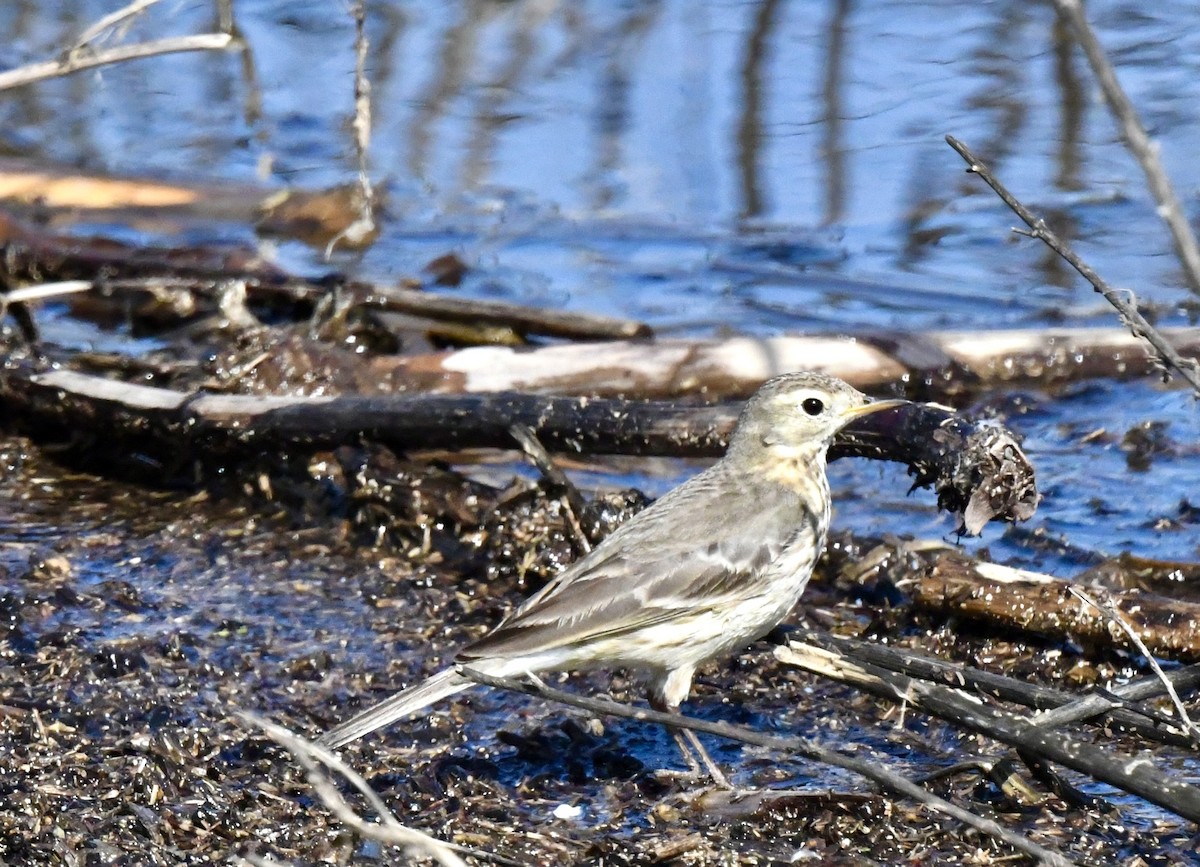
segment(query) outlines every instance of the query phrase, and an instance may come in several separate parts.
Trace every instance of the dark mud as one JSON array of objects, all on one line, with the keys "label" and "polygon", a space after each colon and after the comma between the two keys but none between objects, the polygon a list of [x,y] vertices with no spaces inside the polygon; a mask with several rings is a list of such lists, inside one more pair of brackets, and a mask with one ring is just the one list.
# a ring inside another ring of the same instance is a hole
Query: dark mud
[{"label": "dark mud", "polygon": [[[237,720],[236,710],[251,709],[309,736],[443,664],[576,552],[556,506],[523,481],[503,492],[443,470],[414,483],[402,461],[371,460],[374,484],[346,485],[320,507],[295,492],[331,482],[315,465],[307,481],[264,475],[247,491],[151,491],[67,470],[16,438],[0,445],[0,631],[0,858],[11,864],[203,864],[248,851],[302,863],[374,863],[394,853],[354,838],[317,802],[291,756]],[[910,804],[878,795],[852,777],[757,749],[714,743],[714,754],[740,786],[796,788],[796,794],[731,804],[696,797],[694,784],[655,773],[681,767],[668,734],[628,721],[598,720],[532,699],[479,690],[345,751],[403,822],[464,845],[533,864],[1010,863],[1013,853]],[[735,659],[704,668],[688,710],[700,716],[807,735],[918,774],[1001,748],[850,690],[777,665],[765,641]],[[812,621],[1071,689],[1129,674],[1120,658],[967,633],[907,609],[892,574],[863,586],[827,570],[801,606]],[[1194,864],[1193,828],[1128,799],[1079,807],[1049,796],[1036,807],[1008,801],[991,781],[966,772],[934,786],[942,794],[1090,863]],[[570,678],[571,687],[638,701],[638,685],[620,674]]]}]

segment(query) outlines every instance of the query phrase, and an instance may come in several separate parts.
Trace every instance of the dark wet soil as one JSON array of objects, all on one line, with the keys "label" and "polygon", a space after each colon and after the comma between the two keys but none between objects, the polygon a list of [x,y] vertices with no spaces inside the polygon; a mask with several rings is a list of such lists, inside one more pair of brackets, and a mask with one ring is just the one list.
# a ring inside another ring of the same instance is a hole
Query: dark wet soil
[{"label": "dark wet soil", "polygon": [[[0,858],[9,864],[201,864],[249,853],[300,863],[390,863],[397,853],[351,835],[316,799],[291,756],[234,717],[247,708],[310,736],[450,660],[458,646],[483,632],[574,550],[553,504],[521,482],[502,495],[485,485],[463,485],[451,470],[423,489],[456,496],[423,500],[402,484],[402,461],[386,466],[400,498],[363,485],[319,508],[278,479],[239,480],[222,491],[153,491],[67,470],[21,439],[0,440]],[[598,720],[533,699],[481,690],[349,747],[344,755],[379,791],[400,820],[454,842],[530,864],[1002,864],[1020,860],[1010,851],[908,803],[875,794],[856,778],[753,748],[713,743],[713,753],[740,786],[794,788],[794,796],[729,805],[694,799],[696,784],[655,773],[681,767],[668,734],[631,721]],[[1000,748],[835,684],[779,667],[765,643],[701,672],[689,711],[704,717],[802,734],[873,757],[915,775]],[[915,619],[888,587],[847,586],[827,575],[806,597],[808,619],[1074,689],[1124,672],[1122,660],[964,633],[951,624]],[[1082,861],[1099,864],[1196,864],[1194,829],[1142,804],[1116,800],[1116,809],[1071,806],[1051,796],[1035,807],[1009,803],[988,780],[965,772],[935,786],[937,791]],[[638,685],[620,673],[568,679],[571,687],[638,701]],[[401,499],[413,506],[404,523],[388,507]]]}]

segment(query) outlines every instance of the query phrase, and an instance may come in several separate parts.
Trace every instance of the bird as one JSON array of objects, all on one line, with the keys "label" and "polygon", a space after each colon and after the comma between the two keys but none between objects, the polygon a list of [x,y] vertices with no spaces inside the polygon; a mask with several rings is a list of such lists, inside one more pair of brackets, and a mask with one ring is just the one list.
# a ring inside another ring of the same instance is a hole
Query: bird
[{"label": "bird", "polygon": [[[782,374],[765,382],[743,406],[723,457],[637,514],[529,598],[494,629],[458,652],[456,664],[381,702],[324,734],[317,743],[334,750],[477,684],[461,671],[463,666],[494,677],[520,677],[555,671],[625,668],[648,674],[649,702],[654,709],[676,711],[689,694],[694,673],[700,664],[744,648],[782,622],[800,598],[823,548],[832,510],[825,455],[836,433],[857,418],[905,403],[899,400],[873,400],[839,379],[816,372]],[[693,774],[702,766],[719,786],[730,787],[692,730],[671,730]]]}]

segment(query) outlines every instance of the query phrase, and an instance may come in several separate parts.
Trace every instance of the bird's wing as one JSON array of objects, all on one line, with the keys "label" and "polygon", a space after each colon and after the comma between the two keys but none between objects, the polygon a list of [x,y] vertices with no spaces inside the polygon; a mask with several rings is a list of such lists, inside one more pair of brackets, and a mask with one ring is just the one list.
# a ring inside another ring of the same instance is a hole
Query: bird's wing
[{"label": "bird's wing", "polygon": [[[765,588],[770,575],[769,568],[785,547],[807,532],[816,541],[818,517],[806,514],[798,497],[782,496],[745,498],[743,490],[729,490],[729,482],[707,479],[702,475],[667,495],[624,526],[526,602],[507,621],[460,653],[462,661],[485,657],[525,655],[625,633],[682,617],[700,606],[719,605],[730,597],[739,599]],[[745,511],[735,515],[730,513],[731,501],[745,504]]]}]

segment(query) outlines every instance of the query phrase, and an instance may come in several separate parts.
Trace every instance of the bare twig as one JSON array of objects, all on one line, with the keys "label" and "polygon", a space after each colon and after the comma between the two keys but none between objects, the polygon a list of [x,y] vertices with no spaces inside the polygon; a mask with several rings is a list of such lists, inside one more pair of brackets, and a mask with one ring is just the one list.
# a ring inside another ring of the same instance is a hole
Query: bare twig
[{"label": "bare twig", "polygon": [[591,550],[591,542],[582,528],[580,520],[585,504],[582,494],[570,479],[555,463],[532,429],[528,425],[516,423],[510,426],[510,431],[526,455],[537,468],[547,483],[554,489],[554,493],[562,496],[566,507],[569,527],[582,554]]},{"label": "bare twig", "polygon": [[0,91],[10,89],[96,67],[161,55],[197,51],[223,50],[231,44],[232,38],[229,34],[211,33],[176,37],[171,37],[129,45],[120,46],[96,52],[76,52],[55,60],[37,63],[0,73]]},{"label": "bare twig", "polygon": [[490,676],[474,670],[460,667],[459,671],[465,676],[481,684],[542,697],[600,715],[610,715],[672,727],[682,728],[794,754],[855,773],[875,783],[885,790],[918,801],[930,809],[951,816],[961,822],[1040,860],[1043,864],[1064,867],[1073,863],[1061,854],[1046,848],[1021,835],[928,792],[912,781],[887,769],[876,761],[854,758],[823,747],[804,738],[768,734],[722,722],[711,722],[682,715],[623,705],[611,700],[585,697],[551,687],[542,682]]},{"label": "bare twig", "polygon": [[1166,673],[1165,678],[1150,676],[1115,687],[1107,694],[1095,692],[1053,709],[1036,714],[1032,721],[1039,726],[1053,727],[1084,720],[1121,706],[1121,702],[1130,703],[1159,696],[1164,692],[1166,683],[1170,683],[1176,690],[1181,688],[1194,689],[1200,679],[1200,665],[1193,664]]},{"label": "bare twig", "polygon": [[94,288],[94,281],[86,280],[69,280],[17,288],[4,293],[0,294],[0,305],[7,303],[23,303],[34,302],[62,296],[90,291]]},{"label": "bare twig", "polygon": [[[386,844],[401,846],[414,856],[431,858],[444,867],[467,867],[458,853],[488,858],[487,854],[446,843],[400,823],[383,801],[362,776],[331,751],[255,714],[241,711],[238,716],[244,721],[261,729],[272,739],[288,750],[304,768],[309,781],[319,798],[337,819],[363,837]],[[363,797],[380,818],[378,823],[368,822],[353,809],[330,779],[321,771],[323,766],[346,779]]]},{"label": "bare twig", "polygon": [[1164,367],[1175,368],[1192,387],[1196,394],[1200,396],[1200,371],[1194,359],[1186,359],[1179,355],[1165,338],[1139,312],[1136,305],[1111,286],[1073,251],[1068,244],[1050,230],[1043,219],[1035,215],[1009,192],[992,173],[989,168],[978,160],[965,144],[953,136],[948,135],[945,140],[969,165],[968,171],[979,175],[1029,228],[1032,236],[1042,241],[1080,273],[1118,312],[1123,323],[1128,326],[1133,334],[1148,343],[1154,355]]},{"label": "bare twig", "polygon": [[1082,601],[1096,609],[1118,626],[1129,638],[1148,662],[1151,668],[1162,683],[1176,710],[1181,724],[1192,737],[1196,743],[1200,745],[1200,730],[1190,717],[1172,681],[1168,678],[1155,657],[1146,646],[1139,634],[1114,606],[1100,602],[1078,587],[1071,587],[1070,592]]},{"label": "bare twig", "polygon": [[1149,188],[1158,205],[1158,212],[1171,233],[1178,258],[1183,268],[1186,281],[1193,292],[1200,294],[1200,249],[1174,190],[1159,157],[1159,147],[1150,138],[1133,104],[1119,82],[1115,70],[1090,25],[1079,0],[1053,0],[1055,7],[1068,22],[1085,53],[1111,111],[1120,125],[1126,143],[1145,173]]},{"label": "bare twig", "polygon": [[132,19],[161,0],[134,0],[125,6],[101,18],[85,29],[67,52],[72,55],[84,48],[111,29],[122,23],[127,23]]},{"label": "bare twig", "polygon": [[329,241],[325,251],[326,258],[330,257],[339,242],[346,242],[353,247],[361,247],[371,239],[377,229],[373,214],[373,189],[368,173],[367,152],[371,131],[371,87],[366,72],[368,41],[365,28],[366,16],[364,0],[356,0],[351,7],[355,22],[355,54],[354,99],[355,113],[352,126],[353,130],[358,172],[358,218]]}]

